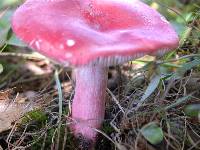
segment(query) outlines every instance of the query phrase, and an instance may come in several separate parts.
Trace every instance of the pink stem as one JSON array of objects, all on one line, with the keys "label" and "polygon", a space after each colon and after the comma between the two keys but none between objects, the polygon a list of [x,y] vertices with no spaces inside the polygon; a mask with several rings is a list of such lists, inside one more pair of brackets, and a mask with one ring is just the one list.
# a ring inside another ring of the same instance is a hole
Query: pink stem
[{"label": "pink stem", "polygon": [[85,138],[89,140],[95,141],[97,133],[94,129],[99,129],[104,118],[105,110],[105,101],[107,82],[107,67],[99,66],[90,67],[92,66],[88,67],[82,67],[77,69],[76,72],[76,82],[75,95],[73,100],[72,109],[72,118],[74,119],[75,123],[72,127],[73,130],[76,137],[77,136],[81,135]]}]

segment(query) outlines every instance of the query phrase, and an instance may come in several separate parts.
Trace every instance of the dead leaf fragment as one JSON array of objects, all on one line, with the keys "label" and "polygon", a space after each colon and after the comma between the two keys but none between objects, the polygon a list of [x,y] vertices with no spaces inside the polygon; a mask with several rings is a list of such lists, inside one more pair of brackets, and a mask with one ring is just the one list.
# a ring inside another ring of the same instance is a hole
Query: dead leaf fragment
[{"label": "dead leaf fragment", "polygon": [[15,101],[10,100],[9,97],[10,92],[0,92],[0,125],[0,133],[4,131],[9,130],[11,128],[12,128],[13,123],[17,121],[27,112],[32,110],[33,108],[33,107],[30,102],[26,102],[22,100],[23,102],[24,103],[19,103],[19,98]]},{"label": "dead leaf fragment", "polygon": [[8,101],[9,100],[9,96],[12,91],[13,90],[8,90],[4,91],[0,91],[0,101]]}]

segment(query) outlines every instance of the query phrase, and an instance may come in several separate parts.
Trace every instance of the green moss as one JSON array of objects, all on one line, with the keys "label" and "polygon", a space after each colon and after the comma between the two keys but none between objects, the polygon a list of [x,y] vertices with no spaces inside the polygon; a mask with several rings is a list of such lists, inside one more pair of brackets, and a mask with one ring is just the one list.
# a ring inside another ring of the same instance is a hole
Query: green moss
[{"label": "green moss", "polygon": [[27,124],[33,121],[36,122],[37,125],[42,126],[44,125],[48,118],[47,117],[45,113],[41,110],[37,109],[38,110],[34,110],[27,113],[22,119],[22,124]]}]

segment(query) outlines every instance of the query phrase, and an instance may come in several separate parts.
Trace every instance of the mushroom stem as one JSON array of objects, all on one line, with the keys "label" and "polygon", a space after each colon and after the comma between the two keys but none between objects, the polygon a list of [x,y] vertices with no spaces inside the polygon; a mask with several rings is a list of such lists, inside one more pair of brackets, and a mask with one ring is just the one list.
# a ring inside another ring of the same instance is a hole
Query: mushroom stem
[{"label": "mushroom stem", "polygon": [[72,118],[73,118],[75,122],[72,127],[72,131],[73,130],[76,137],[82,136],[85,139],[95,142],[97,133],[94,129],[97,129],[101,127],[101,124],[104,118],[105,110],[105,99],[106,95],[107,79],[107,74],[108,68],[103,66],[86,66],[78,68],[75,72],[76,76],[76,82],[75,95],[73,100],[72,109]]}]

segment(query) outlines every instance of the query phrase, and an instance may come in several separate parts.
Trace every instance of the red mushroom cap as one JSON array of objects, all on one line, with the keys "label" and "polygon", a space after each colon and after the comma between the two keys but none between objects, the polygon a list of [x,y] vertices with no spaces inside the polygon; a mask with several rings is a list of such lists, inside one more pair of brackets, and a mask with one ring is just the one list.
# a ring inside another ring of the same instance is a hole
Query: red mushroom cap
[{"label": "red mushroom cap", "polygon": [[155,54],[160,50],[168,50],[177,47],[178,43],[178,39],[177,35],[168,21],[155,10],[151,8],[147,5],[137,0],[28,0],[15,12],[12,22],[12,26],[15,33],[23,40],[28,43],[30,47],[51,58],[63,64],[68,64],[78,66],[93,63],[99,63],[108,65],[120,63],[147,54]]}]

